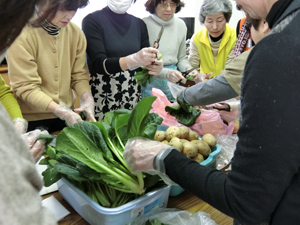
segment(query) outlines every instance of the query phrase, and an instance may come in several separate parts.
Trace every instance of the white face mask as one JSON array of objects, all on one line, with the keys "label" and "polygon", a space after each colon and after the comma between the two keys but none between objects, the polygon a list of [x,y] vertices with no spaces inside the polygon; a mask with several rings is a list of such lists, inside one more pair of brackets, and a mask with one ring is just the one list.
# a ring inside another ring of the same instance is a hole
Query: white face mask
[{"label": "white face mask", "polygon": [[107,0],[107,4],[110,9],[114,12],[118,14],[122,14],[126,13],[126,12],[130,7],[132,3],[132,0]]}]

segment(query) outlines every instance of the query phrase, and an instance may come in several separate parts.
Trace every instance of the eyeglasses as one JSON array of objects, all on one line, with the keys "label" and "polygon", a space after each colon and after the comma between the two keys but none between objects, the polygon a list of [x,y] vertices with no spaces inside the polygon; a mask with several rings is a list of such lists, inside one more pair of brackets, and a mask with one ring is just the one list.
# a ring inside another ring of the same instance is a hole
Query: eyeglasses
[{"label": "eyeglasses", "polygon": [[162,3],[157,4],[163,9],[165,9],[169,6],[173,9],[177,8],[179,5],[178,3],[170,2],[172,3],[164,2]]}]

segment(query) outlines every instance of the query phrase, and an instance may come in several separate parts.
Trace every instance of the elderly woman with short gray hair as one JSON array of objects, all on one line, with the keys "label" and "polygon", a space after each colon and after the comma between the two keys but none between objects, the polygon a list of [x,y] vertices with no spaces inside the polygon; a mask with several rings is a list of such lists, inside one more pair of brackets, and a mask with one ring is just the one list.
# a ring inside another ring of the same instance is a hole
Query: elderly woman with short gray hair
[{"label": "elderly woman with short gray hair", "polygon": [[236,41],[236,36],[235,29],[231,27],[227,24],[230,20],[232,13],[232,5],[230,0],[204,0],[200,10],[199,20],[206,27],[199,31],[194,34],[191,39],[190,45],[189,60],[192,66],[196,67],[200,66],[200,73],[205,74],[210,74],[210,78],[217,76],[219,76],[225,65],[227,57],[232,49],[235,45]]}]

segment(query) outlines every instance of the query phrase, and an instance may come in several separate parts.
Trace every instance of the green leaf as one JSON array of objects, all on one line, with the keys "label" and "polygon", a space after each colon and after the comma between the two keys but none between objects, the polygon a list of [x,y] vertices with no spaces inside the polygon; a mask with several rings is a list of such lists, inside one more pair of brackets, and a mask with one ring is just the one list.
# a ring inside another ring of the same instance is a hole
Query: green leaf
[{"label": "green leaf", "polygon": [[47,156],[51,159],[56,159],[56,152],[55,148],[49,145],[48,144],[45,151],[46,155],[49,155]]},{"label": "green leaf", "polygon": [[37,139],[38,140],[45,140],[45,146],[49,145],[53,140],[54,138],[52,135],[48,134],[49,135],[44,134],[40,134]]},{"label": "green leaf", "polygon": [[39,165],[49,165],[49,158],[47,157],[48,158],[44,158],[39,161]]},{"label": "green leaf", "polygon": [[115,133],[118,138],[119,141],[123,146],[124,149],[124,143],[126,143],[127,139],[127,125],[131,114],[121,114],[123,115],[118,115],[115,119]]},{"label": "green leaf", "polygon": [[57,172],[56,171],[53,167],[50,167],[48,168],[43,172],[42,173],[44,184],[45,187],[48,187],[55,183],[60,179],[61,179],[62,176],[63,175]]},{"label": "green leaf", "polygon": [[157,129],[157,126],[161,124],[163,120],[159,115],[155,113],[150,113],[152,114],[149,114],[144,118],[142,123],[142,127],[144,127],[144,129],[141,135],[143,137],[145,137],[151,140],[153,140]]},{"label": "green leaf", "polygon": [[186,126],[190,126],[194,125],[198,117],[200,116],[201,112],[200,110],[196,109],[191,105],[190,105],[183,100],[181,98],[177,97],[177,103],[180,105],[172,106],[167,106],[165,107],[165,111],[170,113],[170,115],[175,116],[178,120],[178,122]]},{"label": "green leaf", "polygon": [[143,131],[145,128],[145,124],[141,124],[143,123],[143,119],[148,115],[150,110],[151,110],[153,102],[156,100],[156,97],[152,96],[148,96],[141,99],[141,100],[135,107],[132,112],[129,119],[128,124],[127,131],[128,135],[128,139],[135,137],[138,137],[142,135]]}]

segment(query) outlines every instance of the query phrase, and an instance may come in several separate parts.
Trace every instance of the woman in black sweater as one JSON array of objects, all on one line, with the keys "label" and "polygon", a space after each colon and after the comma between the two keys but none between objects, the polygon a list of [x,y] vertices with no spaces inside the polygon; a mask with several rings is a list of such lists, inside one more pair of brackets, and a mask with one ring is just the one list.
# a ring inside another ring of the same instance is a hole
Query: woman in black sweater
[{"label": "woman in black sweater", "polygon": [[238,133],[239,140],[236,147],[231,170],[228,174],[200,165],[196,162],[189,159],[177,151],[159,145],[151,150],[147,148],[149,142],[142,143],[148,154],[135,154],[135,150],[139,148],[140,140],[129,146],[124,154],[133,171],[145,171],[153,169],[162,176],[170,179],[224,213],[234,218],[242,224],[265,224],[280,225],[287,224],[291,225],[299,224],[300,218],[300,150],[299,134],[300,128],[300,119],[299,115],[300,107],[298,103],[300,76],[299,58],[300,46],[299,36],[300,32],[299,26],[300,20],[300,1],[296,0],[236,0],[239,5],[253,18],[266,18],[271,31],[264,39],[257,44],[250,54],[246,64],[242,85],[241,100],[241,109],[242,119]]}]

